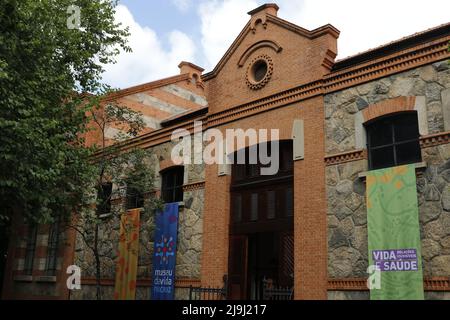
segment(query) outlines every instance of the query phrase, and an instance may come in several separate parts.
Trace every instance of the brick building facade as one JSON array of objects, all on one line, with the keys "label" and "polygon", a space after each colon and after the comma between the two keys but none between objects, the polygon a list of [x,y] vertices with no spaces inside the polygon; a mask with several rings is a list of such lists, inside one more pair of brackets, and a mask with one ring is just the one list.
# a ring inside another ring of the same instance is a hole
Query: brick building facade
[{"label": "brick building facade", "polygon": [[[409,114],[416,123],[420,136],[420,160],[416,164],[426,298],[450,299],[450,73],[448,45],[450,38],[450,24],[440,26],[336,62],[339,31],[329,24],[310,31],[277,17],[278,6],[269,3],[250,12],[250,20],[212,72],[202,74],[203,69],[186,62],[180,64],[181,75],[119,91],[110,98],[142,112],[147,126],[144,134],[127,142],[126,147],[148,148],[156,175],[174,167],[170,155],[174,144],[171,140],[172,131],[182,128],[193,133],[194,121],[202,121],[203,130],[214,128],[224,133],[228,129],[278,129],[282,148],[289,156],[284,174],[266,183],[256,179],[236,180],[236,168],[221,165],[189,164],[183,168],[183,201],[180,209],[179,238],[176,267],[176,298],[185,299],[188,285],[221,287],[224,275],[228,276],[232,298],[256,298],[257,283],[266,272],[284,273],[284,282],[294,287],[295,299],[366,299],[370,296],[366,284],[368,260],[367,237],[367,215],[365,201],[365,173],[375,164],[374,151],[368,147],[368,126],[378,120]],[[74,233],[65,232],[59,239],[54,269],[49,270],[49,254],[54,243],[47,227],[39,227],[35,235],[25,227],[17,227],[18,231],[10,238],[3,293],[4,298],[90,299],[95,297],[93,259]],[[111,299],[114,286],[115,260],[119,225],[111,220],[103,226],[105,259],[102,264],[104,296]],[[140,240],[136,299],[150,299],[151,254],[153,249],[152,230],[144,230]],[[70,292],[65,287],[65,269],[73,263],[82,268],[82,290]],[[273,210],[287,213],[271,222],[254,220],[243,222],[246,211],[271,215],[270,199],[275,200]],[[269,256],[273,246],[274,261],[264,261],[255,257],[265,250]],[[161,189],[159,178],[154,188]],[[112,133],[121,129],[111,128]],[[29,262],[31,252],[34,258]]]}]

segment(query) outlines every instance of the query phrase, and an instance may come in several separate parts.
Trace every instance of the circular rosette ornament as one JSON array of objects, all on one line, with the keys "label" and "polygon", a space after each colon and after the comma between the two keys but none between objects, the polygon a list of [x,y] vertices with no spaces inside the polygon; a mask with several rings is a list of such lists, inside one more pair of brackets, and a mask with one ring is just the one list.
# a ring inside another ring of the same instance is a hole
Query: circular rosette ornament
[{"label": "circular rosette ornament", "polygon": [[271,57],[267,55],[260,55],[256,57],[249,63],[246,74],[246,82],[248,87],[253,90],[257,90],[263,88],[270,80],[272,76],[273,72],[273,61]]}]

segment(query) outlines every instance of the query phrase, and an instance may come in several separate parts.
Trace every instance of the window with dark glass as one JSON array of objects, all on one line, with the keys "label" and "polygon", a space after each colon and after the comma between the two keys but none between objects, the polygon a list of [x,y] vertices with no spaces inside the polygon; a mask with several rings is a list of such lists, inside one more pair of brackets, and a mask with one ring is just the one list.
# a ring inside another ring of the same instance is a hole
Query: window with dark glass
[{"label": "window with dark glass", "polygon": [[162,187],[161,190],[163,202],[170,203],[183,201],[183,191],[184,171],[184,167],[180,166],[165,170],[162,174]]},{"label": "window with dark glass", "polygon": [[[261,175],[261,168],[268,165],[264,165],[259,162],[256,164],[249,164],[249,148],[245,149],[246,164],[237,164],[237,152],[234,153],[235,164],[232,167],[232,179],[230,188],[231,194],[231,205],[232,227],[235,232],[243,232],[249,228],[251,224],[260,226],[261,230],[291,223],[293,215],[293,148],[292,141],[280,141],[279,156],[279,171],[274,175]],[[269,143],[268,156],[272,156]]]},{"label": "window with dark glass", "polygon": [[49,234],[47,251],[46,266],[46,274],[53,277],[56,273],[57,267],[57,261],[58,247],[60,236],[60,223],[59,219],[53,223],[50,228]]},{"label": "window with dark glass", "polygon": [[293,214],[293,191],[292,187],[288,187],[285,191],[285,200],[286,202],[285,207],[285,211],[287,216],[292,216]]},{"label": "window with dark glass", "polygon": [[144,197],[142,191],[140,190],[136,187],[130,184],[127,185],[126,194],[126,209],[128,210],[133,209],[140,208],[144,207]]},{"label": "window with dark glass", "polygon": [[276,217],[276,191],[274,190],[268,190],[267,193],[267,219],[275,219]]},{"label": "window with dark glass", "polygon": [[369,163],[369,168],[372,170],[419,162],[421,161],[421,152],[419,138],[418,120],[416,111],[409,113],[405,113],[379,119],[366,125],[368,143]]},{"label": "window with dark glass", "polygon": [[233,213],[233,222],[238,222],[242,221],[242,195],[240,194],[232,194]]},{"label": "window with dark glass", "polygon": [[250,220],[253,221],[257,221],[258,219],[258,210],[259,212],[258,203],[258,193],[252,193],[251,196],[251,211]]},{"label": "window with dark glass", "polygon": [[25,257],[24,262],[24,274],[27,275],[31,275],[33,270],[34,259],[35,253],[36,244],[37,232],[37,226],[29,226],[26,241]]},{"label": "window with dark glass", "polygon": [[[232,168],[232,176],[233,182],[237,182],[245,180],[266,180],[272,178],[278,178],[276,177],[291,175],[293,166],[293,148],[292,141],[288,140],[284,141],[279,141],[279,151],[278,155],[272,154],[271,143],[267,143],[267,154],[272,160],[272,161],[278,157],[279,169],[275,175],[271,176],[267,176],[261,175],[261,168],[270,167],[271,164],[264,165],[259,162],[255,164],[251,163],[249,154],[250,148],[245,148],[245,164],[238,163],[239,158],[238,155],[242,150],[234,153],[234,164]],[[259,150],[260,146],[258,145],[255,149],[259,157]]]},{"label": "window with dark glass", "polygon": [[97,211],[99,215],[101,215],[106,214],[111,212],[111,201],[112,187],[112,183],[107,183],[102,185],[102,187],[98,190],[98,194],[97,196],[98,202]]}]

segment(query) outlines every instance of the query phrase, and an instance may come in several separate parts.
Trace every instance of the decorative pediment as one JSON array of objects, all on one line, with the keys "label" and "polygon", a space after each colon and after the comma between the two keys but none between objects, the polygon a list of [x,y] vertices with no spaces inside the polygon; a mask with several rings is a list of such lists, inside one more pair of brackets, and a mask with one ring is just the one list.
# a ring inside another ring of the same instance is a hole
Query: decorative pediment
[{"label": "decorative pediment", "polygon": [[[328,24],[311,31],[291,23],[276,16],[277,8],[265,5],[249,12],[252,17],[213,70],[210,72],[202,76],[202,80],[206,81],[216,76],[240,46],[249,33],[256,33],[257,27],[260,23],[265,29],[271,23],[311,40],[327,35],[331,35],[333,38],[337,39],[340,33],[334,26]],[[267,47],[271,48],[278,53],[282,50],[281,46],[276,42],[269,40],[257,42],[247,49],[241,56],[238,63],[238,67],[243,67],[246,61],[253,52],[261,48]],[[327,59],[323,62],[328,68],[333,64],[336,53],[331,51],[327,53]]]},{"label": "decorative pediment", "polygon": [[277,43],[273,41],[269,40],[265,40],[256,43],[249,47],[241,56],[239,60],[238,65],[239,67],[243,67],[247,60],[253,53],[254,52],[261,48],[267,47],[272,49],[277,53],[278,53],[282,51],[282,47]]}]

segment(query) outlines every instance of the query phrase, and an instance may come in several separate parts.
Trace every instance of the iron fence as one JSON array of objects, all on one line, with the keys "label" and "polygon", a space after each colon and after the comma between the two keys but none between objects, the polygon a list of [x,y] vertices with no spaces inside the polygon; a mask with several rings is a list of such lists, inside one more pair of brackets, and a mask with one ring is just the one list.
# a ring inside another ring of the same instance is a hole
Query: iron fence
[{"label": "iron fence", "polygon": [[293,300],[293,296],[294,292],[292,287],[288,287],[274,286],[269,287],[265,285],[263,288],[263,300]]},{"label": "iron fence", "polygon": [[189,288],[189,300],[226,300],[227,298],[227,277],[225,274],[223,278],[224,284],[225,285],[221,288],[207,287],[195,287],[191,285]]}]

